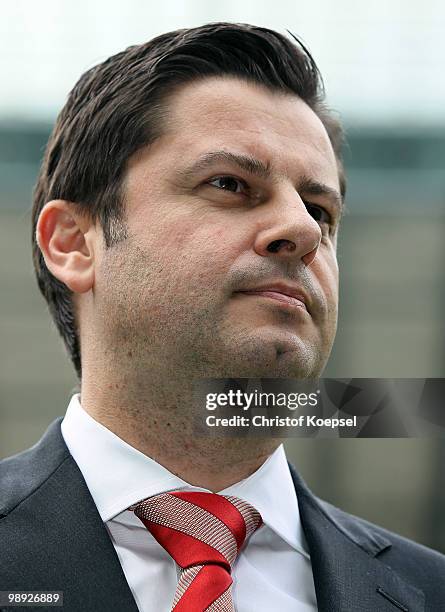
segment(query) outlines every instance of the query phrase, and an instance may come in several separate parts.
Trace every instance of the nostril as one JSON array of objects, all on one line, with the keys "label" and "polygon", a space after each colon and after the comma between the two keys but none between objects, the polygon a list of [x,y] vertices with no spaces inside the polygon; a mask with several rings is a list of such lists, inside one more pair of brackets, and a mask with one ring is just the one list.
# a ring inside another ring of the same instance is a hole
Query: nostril
[{"label": "nostril", "polygon": [[276,240],[270,243],[267,248],[268,251],[274,253],[279,251],[284,244],[287,251],[293,251],[296,249],[296,245],[292,242],[284,239],[280,240]]},{"label": "nostril", "polygon": [[318,249],[318,244],[314,249],[305,255],[302,259],[306,266],[309,266],[314,260],[316,256]]}]

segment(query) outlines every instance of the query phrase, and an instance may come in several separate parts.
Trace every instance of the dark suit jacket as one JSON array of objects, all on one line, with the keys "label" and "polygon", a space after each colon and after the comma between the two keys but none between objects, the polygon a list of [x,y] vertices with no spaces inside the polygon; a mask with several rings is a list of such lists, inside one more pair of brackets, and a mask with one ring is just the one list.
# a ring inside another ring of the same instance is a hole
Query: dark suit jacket
[{"label": "dark suit jacket", "polygon": [[[59,416],[49,427],[40,441],[28,450],[0,462],[0,590],[56,590],[64,592],[63,612],[137,612],[137,607],[110,539],[79,469],[69,452],[61,433]],[[445,611],[445,556],[350,515],[316,498],[291,465],[291,471],[299,501],[302,524],[310,550],[319,612],[396,612],[401,610],[438,612]],[[58,610],[51,607],[33,608],[37,610]],[[7,608],[26,611],[30,608]]]}]

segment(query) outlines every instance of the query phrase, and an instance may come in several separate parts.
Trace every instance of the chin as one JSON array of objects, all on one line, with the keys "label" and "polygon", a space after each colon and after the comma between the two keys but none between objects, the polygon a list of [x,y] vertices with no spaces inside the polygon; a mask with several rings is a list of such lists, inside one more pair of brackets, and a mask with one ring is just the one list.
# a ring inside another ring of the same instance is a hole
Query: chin
[{"label": "chin", "polygon": [[306,379],[317,378],[319,375],[320,369],[313,355],[306,352],[303,354],[295,350],[289,350],[277,354],[276,360],[274,365],[269,371],[268,377],[285,378]]},{"label": "chin", "polygon": [[229,350],[225,353],[232,357],[227,367],[230,373],[226,376],[249,378],[316,378],[320,375],[322,368],[321,352],[315,348],[313,344],[307,342],[293,334],[279,339],[273,334],[266,334],[266,336],[247,339],[237,345],[236,350]]}]

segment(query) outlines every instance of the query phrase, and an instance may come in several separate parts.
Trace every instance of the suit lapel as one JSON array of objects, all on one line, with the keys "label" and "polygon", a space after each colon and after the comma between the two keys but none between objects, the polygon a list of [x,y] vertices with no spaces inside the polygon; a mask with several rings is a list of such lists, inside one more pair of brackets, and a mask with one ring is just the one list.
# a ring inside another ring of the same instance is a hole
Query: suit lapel
[{"label": "suit lapel", "polygon": [[319,612],[337,612],[352,611],[356,612],[409,610],[409,612],[422,612],[424,608],[424,593],[403,580],[375,556],[391,545],[391,541],[373,529],[371,525],[360,523],[326,503],[319,500],[312,494],[294,468],[290,466],[292,476],[296,490],[300,509],[301,519],[310,552]]}]

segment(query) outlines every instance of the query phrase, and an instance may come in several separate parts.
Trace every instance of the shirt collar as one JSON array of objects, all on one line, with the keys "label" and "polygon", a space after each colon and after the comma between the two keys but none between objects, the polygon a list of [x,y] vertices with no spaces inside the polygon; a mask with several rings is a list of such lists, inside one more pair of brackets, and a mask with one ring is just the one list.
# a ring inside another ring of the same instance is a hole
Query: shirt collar
[{"label": "shirt collar", "polygon": [[250,503],[260,513],[264,523],[291,546],[309,557],[308,550],[301,523],[297,496],[282,443],[257,470],[247,478],[225,489],[219,493],[238,497]]},{"label": "shirt collar", "polygon": [[[144,498],[171,490],[182,489],[208,491],[203,488],[192,486],[149,457],[127,443],[88,414],[80,405],[80,394],[74,394],[71,399],[61,426],[62,434],[69,450],[82,473],[103,522],[107,522],[126,510],[131,505]],[[237,496],[248,502],[260,512],[264,523],[293,548],[308,556],[307,548],[301,524],[297,497],[283,448],[281,444],[268,459],[249,477],[219,492],[221,494]]]}]

